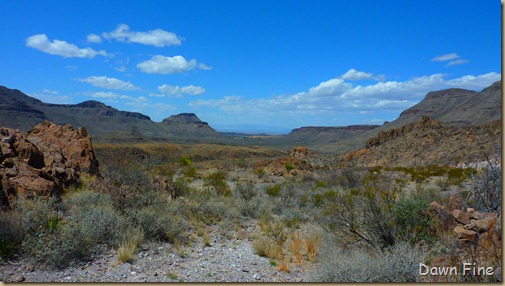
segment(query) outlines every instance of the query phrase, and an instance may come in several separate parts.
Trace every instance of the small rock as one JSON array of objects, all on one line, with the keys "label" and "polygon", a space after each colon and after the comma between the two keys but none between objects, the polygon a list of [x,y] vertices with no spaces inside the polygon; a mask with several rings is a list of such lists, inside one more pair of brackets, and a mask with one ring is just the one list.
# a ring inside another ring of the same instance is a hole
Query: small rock
[{"label": "small rock", "polygon": [[254,279],[256,280],[260,280],[261,279],[261,275],[257,273],[257,274],[254,275]]},{"label": "small rock", "polygon": [[495,223],[495,219],[488,217],[487,217],[484,219],[475,221],[476,227],[477,227],[477,231],[482,232],[483,232],[487,231],[493,227]]},{"label": "small rock", "polygon": [[26,266],[24,267],[26,271],[31,272],[35,271],[34,270],[34,266],[30,263],[26,264],[28,265],[24,265]]},{"label": "small rock", "polygon": [[23,276],[19,275],[20,276],[16,276],[14,279],[14,282],[19,283],[25,281],[25,278]]},{"label": "small rock", "polygon": [[477,238],[477,232],[476,232],[472,230],[468,230],[460,226],[456,226],[453,231],[454,231],[457,237],[463,241],[470,242],[475,241]]},{"label": "small rock", "polygon": [[132,275],[136,275],[136,272],[135,271],[131,271],[130,275],[131,274]]},{"label": "small rock", "polygon": [[247,240],[249,236],[248,232],[244,230],[239,230],[237,233],[237,239],[240,240]]},{"label": "small rock", "polygon": [[470,223],[470,218],[468,214],[463,212],[463,211],[456,209],[452,211],[452,214],[459,223],[465,224],[465,225]]}]

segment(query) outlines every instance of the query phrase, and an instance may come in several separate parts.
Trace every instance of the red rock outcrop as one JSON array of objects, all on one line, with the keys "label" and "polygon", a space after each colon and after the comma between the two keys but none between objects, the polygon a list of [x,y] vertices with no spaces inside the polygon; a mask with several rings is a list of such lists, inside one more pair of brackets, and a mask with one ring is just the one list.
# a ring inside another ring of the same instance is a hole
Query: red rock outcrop
[{"label": "red rock outcrop", "polygon": [[90,139],[85,128],[79,128],[75,131],[71,125],[59,126],[51,122],[45,121],[35,126],[32,130],[27,132],[6,128],[0,128],[0,207],[4,208],[9,206],[19,193],[30,196],[41,196],[46,197],[60,194],[63,189],[78,181],[80,172],[99,176],[98,162],[95,156]]},{"label": "red rock outcrop", "polygon": [[413,130],[427,127],[431,128],[435,128],[440,126],[440,122],[433,120],[426,116],[423,116],[421,121],[408,124],[403,126],[399,128],[389,129],[388,130],[379,132],[375,137],[368,139],[366,144],[366,148],[369,148],[383,144]]}]

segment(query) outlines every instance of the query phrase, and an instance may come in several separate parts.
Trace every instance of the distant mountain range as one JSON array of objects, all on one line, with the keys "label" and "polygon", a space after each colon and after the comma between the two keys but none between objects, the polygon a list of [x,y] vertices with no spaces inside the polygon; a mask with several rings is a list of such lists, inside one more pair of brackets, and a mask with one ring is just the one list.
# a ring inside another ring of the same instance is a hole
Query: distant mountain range
[{"label": "distant mountain range", "polygon": [[232,143],[243,144],[246,140],[248,144],[284,146],[304,145],[311,146],[344,146],[343,149],[354,149],[363,146],[368,138],[375,136],[378,132],[397,127],[420,120],[423,115],[427,116],[440,122],[444,125],[465,126],[486,124],[492,121],[501,119],[501,108],[502,104],[501,81],[497,81],[480,92],[455,88],[429,92],[422,101],[401,113],[398,119],[379,125],[354,125],[343,127],[303,127],[292,130],[289,134],[265,139],[250,140],[245,133],[242,139],[239,134],[219,133],[192,113],[184,113],[170,116],[161,122],[154,122],[147,116],[139,113],[121,111],[97,101],[87,101],[77,104],[48,104],[27,95],[18,90],[0,86],[0,126],[20,129],[26,132],[41,121],[48,120],[61,125],[70,124],[75,127],[84,126],[92,137],[105,140],[118,141],[161,140],[222,142],[237,141]]},{"label": "distant mountain range", "polygon": [[97,101],[87,101],[77,104],[48,104],[27,95],[17,90],[0,86],[0,125],[4,127],[16,128],[25,131],[30,129],[41,121],[48,120],[61,125],[69,124],[75,127],[84,126],[93,137],[118,138],[126,139],[145,138],[166,139],[183,136],[190,139],[220,137],[219,133],[212,128],[207,123],[200,120],[195,114],[185,113],[171,116],[158,123],[153,121],[147,116],[140,113],[120,111]]}]

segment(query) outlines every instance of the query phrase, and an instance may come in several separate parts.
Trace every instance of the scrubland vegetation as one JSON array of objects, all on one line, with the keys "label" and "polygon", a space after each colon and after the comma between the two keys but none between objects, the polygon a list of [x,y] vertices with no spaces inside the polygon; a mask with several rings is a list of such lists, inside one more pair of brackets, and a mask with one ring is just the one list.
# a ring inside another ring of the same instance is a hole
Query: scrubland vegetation
[{"label": "scrubland vegetation", "polygon": [[[282,152],[242,147],[141,144],[128,147],[112,145],[97,146],[102,178],[81,176],[80,185],[66,190],[61,200],[19,197],[12,211],[3,213],[0,219],[0,255],[4,261],[16,255],[31,257],[37,263],[49,268],[63,268],[80,261],[88,261],[106,249],[116,249],[118,263],[134,263],[134,253],[144,241],[167,241],[175,248],[192,245],[197,237],[201,237],[206,245],[211,245],[208,228],[219,230],[219,235],[230,238],[247,222],[254,222],[261,231],[250,235],[251,245],[257,255],[269,258],[271,265],[281,271],[289,271],[292,265],[313,265],[310,279],[314,281],[359,282],[405,282],[424,281],[418,274],[418,263],[429,263],[442,256],[451,263],[474,262],[496,267],[501,265],[501,249],[493,249],[494,245],[464,244],[454,238],[448,217],[437,216],[430,212],[430,203],[435,201],[443,205],[450,203],[450,197],[458,196],[462,207],[484,212],[501,211],[501,168],[492,164],[482,169],[429,166],[410,168],[390,166],[360,167],[349,164],[337,168],[324,165],[316,169],[299,171],[296,175],[274,176],[263,168],[254,167],[257,161],[288,155]],[[495,281],[493,277],[450,277],[451,281]],[[298,169],[296,165],[287,163],[282,166],[287,172]],[[160,188],[159,178],[169,183]],[[498,233],[501,238],[501,227],[497,222]]]}]

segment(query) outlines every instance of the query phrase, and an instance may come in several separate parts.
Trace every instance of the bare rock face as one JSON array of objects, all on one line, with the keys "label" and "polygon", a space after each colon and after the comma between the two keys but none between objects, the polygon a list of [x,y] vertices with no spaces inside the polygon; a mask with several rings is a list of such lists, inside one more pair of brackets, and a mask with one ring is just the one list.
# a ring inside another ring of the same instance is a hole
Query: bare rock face
[{"label": "bare rock face", "polygon": [[81,127],[75,131],[70,125],[60,126],[45,120],[28,132],[21,132],[17,130],[6,128],[0,128],[0,207],[4,208],[9,206],[19,193],[30,196],[41,196],[46,197],[60,194],[63,189],[78,181],[80,172],[95,175],[99,174],[98,162],[95,156],[90,139],[85,129]]},{"label": "bare rock face", "polygon": [[422,116],[421,121],[412,123],[405,125],[400,128],[395,128],[384,131],[379,132],[375,137],[368,139],[366,144],[366,148],[371,148],[385,143],[412,131],[413,130],[423,128],[436,128],[441,126],[439,121],[433,120],[426,116]]}]

